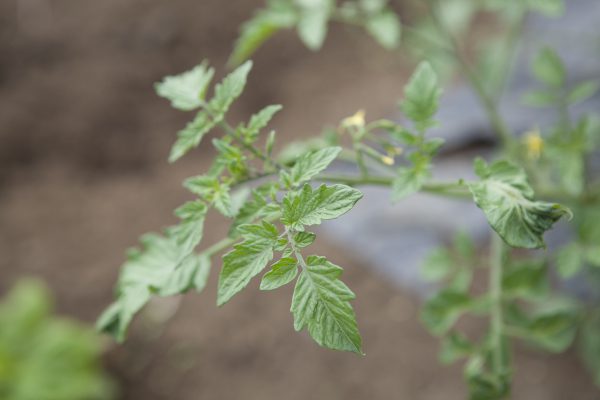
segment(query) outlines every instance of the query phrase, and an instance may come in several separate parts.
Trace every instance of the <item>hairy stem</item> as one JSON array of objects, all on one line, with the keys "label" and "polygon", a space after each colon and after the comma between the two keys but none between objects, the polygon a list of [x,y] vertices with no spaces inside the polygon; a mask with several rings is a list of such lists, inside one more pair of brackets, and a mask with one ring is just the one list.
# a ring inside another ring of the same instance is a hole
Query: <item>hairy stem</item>
[{"label": "hairy stem", "polygon": [[[330,175],[323,174],[316,177],[315,180],[325,182],[345,184],[351,186],[369,185],[384,186],[392,186],[395,177],[378,176],[368,176],[362,177],[358,176]],[[443,182],[432,182],[424,184],[420,190],[427,193],[438,194],[454,197],[467,198],[471,197],[466,185],[462,181],[449,183]]]},{"label": "hairy stem", "polygon": [[506,248],[504,243],[498,234],[494,234],[492,239],[489,281],[490,298],[491,302],[490,319],[490,332],[492,351],[492,355],[491,366],[494,376],[503,376],[505,372],[504,346],[502,285],[503,269],[504,259]]}]

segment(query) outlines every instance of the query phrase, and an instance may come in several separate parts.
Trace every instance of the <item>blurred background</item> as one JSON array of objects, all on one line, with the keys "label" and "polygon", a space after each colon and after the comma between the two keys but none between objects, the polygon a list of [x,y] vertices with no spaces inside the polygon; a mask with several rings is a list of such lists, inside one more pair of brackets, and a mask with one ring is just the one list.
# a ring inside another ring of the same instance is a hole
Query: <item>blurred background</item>
[{"label": "blurred background", "polygon": [[[57,314],[73,319],[77,329],[90,329],[100,312],[110,303],[125,249],[136,245],[139,234],[157,230],[173,222],[172,210],[190,197],[180,185],[183,178],[200,173],[209,164],[212,152],[209,141],[178,163],[170,165],[165,161],[176,133],[191,116],[176,112],[154,94],[153,84],[167,74],[180,73],[207,58],[222,76],[239,26],[263,0],[114,0],[92,1],[48,0],[5,0],[0,3],[0,289],[4,296],[24,277],[34,277],[45,283],[49,293],[43,295],[42,283],[27,283],[0,312],[0,325],[22,326],[22,331],[0,333],[0,340],[21,340],[18,348],[25,352],[46,340],[38,335],[27,336],[23,332],[39,332],[53,297]],[[358,296],[354,303],[367,357],[328,351],[316,346],[305,333],[295,334],[289,309],[292,287],[269,293],[258,292],[256,282],[221,309],[215,308],[216,276],[213,272],[206,292],[156,302],[136,321],[126,344],[116,345],[107,338],[92,339],[77,350],[86,355],[74,370],[64,369],[69,384],[96,388],[85,395],[47,397],[56,400],[109,398],[127,400],[250,399],[461,399],[466,397],[460,366],[449,368],[437,363],[438,343],[418,322],[418,296],[400,288],[325,234],[318,243],[318,250],[346,269],[345,280]],[[232,120],[241,120],[268,104],[284,104],[284,109],[273,121],[280,143],[310,137],[363,107],[369,119],[390,116],[411,67],[404,57],[381,50],[366,35],[347,27],[334,25],[321,53],[309,53],[292,32],[279,35],[254,56],[255,65],[246,90],[231,112]],[[525,347],[518,348],[515,399],[599,399],[598,392],[574,355],[547,355]],[[32,369],[12,367],[10,355],[18,350],[13,341],[0,345],[0,385],[20,377],[35,387]],[[203,243],[213,244],[227,232],[226,222],[211,214]],[[40,369],[60,368],[51,364],[73,350],[52,343],[52,358],[38,360]],[[100,355],[98,370],[105,369],[102,383],[76,372],[96,368],[95,354]],[[45,400],[34,395],[9,395],[0,388],[0,398],[11,400]],[[6,311],[21,309],[14,304],[22,304],[23,314]],[[396,254],[397,262],[410,255]]]}]

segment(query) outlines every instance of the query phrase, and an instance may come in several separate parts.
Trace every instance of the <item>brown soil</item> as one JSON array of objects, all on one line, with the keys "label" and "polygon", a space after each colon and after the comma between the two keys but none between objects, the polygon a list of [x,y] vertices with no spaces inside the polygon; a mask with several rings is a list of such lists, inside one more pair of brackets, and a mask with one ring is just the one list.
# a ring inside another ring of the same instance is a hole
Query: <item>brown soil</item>
[{"label": "brown soil", "polygon": [[[217,67],[224,65],[238,26],[261,1],[178,0],[28,1],[0,2],[0,186],[0,287],[5,290],[22,275],[43,276],[55,292],[60,312],[91,322],[110,301],[124,248],[134,245],[139,233],[158,229],[172,222],[171,210],[189,197],[179,184],[183,178],[197,173],[206,167],[210,152],[208,143],[178,164],[169,167],[165,160],[175,132],[190,116],[172,110],[153,94],[152,84],[166,74],[182,71],[206,57]],[[416,300],[392,287],[351,258],[321,240],[317,250],[346,268],[345,280],[358,296],[355,305],[365,344],[366,357],[332,352],[315,346],[305,333],[295,334],[289,312],[290,288],[260,294],[255,284],[223,308],[215,308],[215,272],[205,294],[185,296],[175,317],[165,325],[155,323],[177,305],[170,301],[158,302],[134,327],[131,338],[124,346],[111,346],[106,362],[122,385],[123,399],[377,399],[465,399],[460,369],[440,366],[436,360],[437,344],[418,323]],[[372,118],[388,112],[402,87],[402,65],[358,33],[335,27],[322,54],[308,53],[290,33],[280,36],[259,52],[247,91],[234,108],[234,118],[244,118],[266,104],[281,103],[287,107],[274,122],[282,142],[311,135],[325,125],[365,107]],[[573,355],[549,356],[521,348],[514,399],[596,399],[600,397]],[[219,240],[226,228],[221,220],[211,215],[206,244]]]}]

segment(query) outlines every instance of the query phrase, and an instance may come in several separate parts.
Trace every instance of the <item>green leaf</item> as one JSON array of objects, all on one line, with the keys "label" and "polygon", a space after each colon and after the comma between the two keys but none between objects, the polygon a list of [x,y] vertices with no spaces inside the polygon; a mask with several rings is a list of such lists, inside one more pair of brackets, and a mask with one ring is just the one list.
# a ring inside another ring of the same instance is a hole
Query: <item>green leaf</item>
[{"label": "green leaf", "polygon": [[290,28],[296,23],[297,17],[297,13],[288,1],[271,1],[268,8],[260,10],[255,14],[253,18],[243,24],[240,30],[240,35],[236,41],[231,55],[228,61],[228,65],[232,66],[236,66],[248,59],[261,45],[281,29]]},{"label": "green leaf", "polygon": [[216,125],[215,121],[211,120],[205,111],[200,111],[192,121],[188,123],[184,129],[180,130],[177,134],[177,139],[171,150],[169,157],[169,162],[172,163],[176,161],[192,149],[198,146],[205,135]]},{"label": "green leaf", "polygon": [[561,248],[557,253],[556,258],[557,268],[560,275],[564,278],[569,278],[577,274],[581,269],[583,265],[583,250],[575,241]]},{"label": "green leaf", "polygon": [[359,4],[361,9],[366,13],[371,15],[379,13],[383,11],[389,0],[359,0]]},{"label": "green leaf", "polygon": [[444,139],[440,138],[435,138],[424,141],[422,145],[422,151],[427,154],[431,156],[432,156],[438,153],[439,149],[444,145],[445,141]]},{"label": "green leaf", "polygon": [[540,51],[534,60],[532,67],[532,71],[535,77],[542,83],[554,88],[559,88],[563,86],[566,80],[566,73],[564,64],[555,51],[547,47]]},{"label": "green leaf", "polygon": [[213,202],[214,206],[223,216],[228,217],[233,217],[232,201],[230,194],[229,186],[221,184],[218,188],[214,193]]},{"label": "green leaf", "polygon": [[262,271],[273,257],[273,250],[277,243],[277,229],[271,224],[265,222],[261,225],[244,225],[239,227],[239,231],[245,239],[244,242],[235,245],[233,250],[223,256],[223,266],[219,278],[217,300],[217,304],[220,306],[224,304],[240,291],[247,286],[251,279]]},{"label": "green leaf", "polygon": [[567,96],[567,100],[570,104],[574,104],[582,102],[590,98],[595,95],[598,91],[600,87],[600,82],[594,80],[592,81],[586,81],[582,82],[577,85],[569,92]]},{"label": "green leaf", "polygon": [[392,202],[397,202],[419,191],[423,185],[429,179],[430,175],[429,167],[415,167],[409,168],[403,167],[398,169],[398,174],[392,184]]},{"label": "green leaf", "polygon": [[210,257],[204,255],[198,256],[198,267],[195,275],[193,279],[193,286],[197,292],[202,292],[206,286],[210,271],[211,266],[211,262]]},{"label": "green leaf", "polygon": [[175,215],[183,221],[172,229],[172,234],[180,250],[180,259],[187,257],[201,241],[203,233],[204,222],[207,210],[206,205],[200,201],[192,201],[187,203],[175,210]]},{"label": "green leaf", "polygon": [[264,220],[261,224],[248,224],[240,226],[238,230],[241,236],[248,240],[258,241],[262,240],[266,240],[272,242],[277,241],[279,237],[279,233],[276,227],[272,224]]},{"label": "green leaf", "polygon": [[428,255],[425,260],[422,267],[422,274],[425,279],[431,281],[438,281],[446,278],[451,272],[453,268],[453,261],[452,256],[446,248],[437,248]]},{"label": "green leaf", "polygon": [[29,279],[20,279],[5,295],[0,304],[0,347],[2,371],[0,373],[0,396],[7,400],[47,400],[51,399],[70,400],[80,400],[84,399],[107,400],[116,398],[115,387],[103,369],[102,357],[106,347],[104,341],[87,326],[79,321],[63,316],[54,315],[52,308],[54,302],[47,287],[40,281]]},{"label": "green leaf", "polygon": [[549,351],[558,353],[567,349],[571,344],[575,338],[577,327],[577,314],[569,311],[558,311],[552,313],[544,314],[536,317],[527,327],[529,334],[528,338],[538,345]]},{"label": "green leaf", "polygon": [[[204,278],[205,281],[208,272],[205,257],[200,257],[195,254],[184,259],[172,272],[165,280],[166,281],[162,284],[158,293],[161,296],[172,296],[178,294],[183,293],[192,288],[196,288],[200,292],[205,286],[197,286],[197,283],[201,283]],[[201,276],[197,278],[198,274]]]},{"label": "green leaf", "polygon": [[300,38],[305,45],[313,51],[321,48],[325,39],[327,32],[327,24],[334,4],[333,0],[296,0],[296,3],[299,5],[300,11],[299,19],[297,25],[297,31]]},{"label": "green leaf", "polygon": [[554,93],[549,91],[543,90],[535,90],[526,93],[522,98],[522,102],[526,105],[532,107],[545,107],[552,106],[558,103],[559,97]]},{"label": "green leaf", "polygon": [[334,185],[330,186],[322,185],[313,191],[310,185],[305,184],[301,191],[297,192],[290,192],[283,198],[282,209],[282,223],[294,230],[303,230],[303,226],[318,225],[323,220],[335,219],[352,209],[358,200],[362,199],[362,192],[344,185]]},{"label": "green leaf", "polygon": [[585,261],[591,265],[595,267],[600,267],[600,246],[592,246],[585,249],[584,253]]},{"label": "green leaf", "polygon": [[559,204],[534,201],[534,191],[528,183],[524,170],[506,161],[496,161],[488,167],[482,160],[478,160],[475,167],[483,181],[467,184],[476,203],[484,212],[490,225],[502,238],[506,243],[513,247],[532,248],[544,247],[543,234],[552,227],[555,222],[565,215],[570,217],[571,213],[569,209]]},{"label": "green leaf", "polygon": [[215,177],[201,175],[199,176],[189,178],[184,181],[184,186],[193,193],[196,194],[211,204],[222,214],[227,217],[233,217],[233,209],[229,186],[221,182]]},{"label": "green leaf", "polygon": [[440,292],[426,302],[421,313],[421,318],[426,327],[435,335],[441,335],[448,331],[462,314],[473,306],[473,301],[466,293],[449,290],[445,290]]},{"label": "green leaf", "polygon": [[99,328],[114,335],[117,340],[123,341],[129,324],[137,312],[141,310],[150,299],[152,294],[156,294],[165,296],[184,292],[193,286],[193,280],[201,266],[198,256],[193,254],[181,260],[181,249],[174,238],[155,234],[147,234],[141,237],[142,248],[129,250],[127,259],[122,268],[117,286],[118,300],[99,318]]},{"label": "green leaf", "polygon": [[253,115],[244,130],[244,136],[248,142],[253,142],[257,137],[261,129],[265,128],[276,113],[282,109],[282,105],[271,105],[264,108],[259,112]]},{"label": "green leaf", "polygon": [[544,261],[533,260],[529,262],[522,262],[512,266],[504,273],[502,281],[502,286],[504,294],[509,297],[528,298],[539,298],[547,294],[548,290],[547,271],[546,265]]},{"label": "green leaf", "polygon": [[289,172],[282,171],[281,175],[281,179],[284,184],[289,187],[297,186],[311,179],[327,168],[336,158],[341,151],[341,147],[334,146],[336,147],[328,147],[318,150],[306,153],[299,157]]},{"label": "green leaf", "polygon": [[260,290],[273,290],[285,285],[295,279],[298,273],[298,264],[296,260],[289,257],[281,259],[272,266],[270,271],[263,276],[260,286]]},{"label": "green leaf", "polygon": [[251,198],[246,201],[235,217],[230,229],[229,234],[230,237],[235,235],[239,226],[245,224],[250,223],[258,218],[264,217],[273,216],[279,212],[279,206],[275,203],[268,203],[266,198],[275,188],[275,184],[271,182],[260,186],[252,191]]},{"label": "green leaf", "polygon": [[299,248],[303,248],[308,246],[313,243],[317,236],[313,233],[304,231],[302,232],[297,232],[294,236],[294,240],[295,246]]},{"label": "green leaf", "polygon": [[472,260],[475,256],[476,251],[475,246],[471,237],[467,232],[463,231],[459,231],[454,237],[453,244],[459,256],[461,257],[462,261],[472,262]]},{"label": "green leaf", "polygon": [[391,10],[386,10],[368,18],[365,25],[366,29],[381,46],[389,50],[397,48],[399,46],[401,34],[401,25],[398,16]]},{"label": "green leaf", "polygon": [[565,5],[563,0],[526,0],[525,2],[529,8],[533,10],[544,14],[551,17],[557,17],[563,15],[565,10]]},{"label": "green leaf", "polygon": [[206,91],[214,75],[214,69],[208,67],[208,63],[204,62],[191,70],[175,76],[168,76],[164,78],[162,82],[155,84],[155,88],[158,95],[171,101],[171,104],[174,108],[186,111],[192,110],[201,107],[203,104]]},{"label": "green leaf", "polygon": [[207,106],[213,118],[217,123],[221,121],[235,99],[237,99],[242,93],[247,81],[247,77],[252,67],[252,61],[247,61],[224,78],[215,88],[215,92],[214,96]]},{"label": "green leaf", "polygon": [[309,256],[306,261],[306,266],[299,277],[295,287],[292,301],[291,310],[294,317],[294,327],[298,331],[306,327],[314,340],[321,346],[337,350],[349,351],[362,354],[361,345],[362,340],[359,333],[354,312],[349,302],[355,298],[354,293],[339,279],[343,269],[331,263],[323,257]]},{"label": "green leaf", "polygon": [[440,353],[440,361],[445,364],[450,364],[462,358],[470,356],[474,350],[473,346],[466,337],[459,333],[454,332],[442,339],[442,347]]},{"label": "green leaf", "polygon": [[476,11],[477,11],[476,6],[471,0],[446,0],[437,4],[439,8],[438,14],[444,25],[452,34],[458,37],[464,34],[469,27],[472,19]]},{"label": "green leaf", "polygon": [[438,85],[438,79],[436,74],[431,65],[427,62],[422,62],[417,68],[404,89],[405,100],[401,103],[401,108],[404,114],[414,123],[416,128],[421,132],[434,125],[433,118],[437,111],[439,98],[442,92]]}]

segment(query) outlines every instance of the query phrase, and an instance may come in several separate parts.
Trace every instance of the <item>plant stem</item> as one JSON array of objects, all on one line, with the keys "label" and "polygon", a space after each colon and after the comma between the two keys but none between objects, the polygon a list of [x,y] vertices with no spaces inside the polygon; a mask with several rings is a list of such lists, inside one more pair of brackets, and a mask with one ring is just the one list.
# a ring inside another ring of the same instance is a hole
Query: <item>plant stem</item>
[{"label": "plant stem", "polygon": [[489,280],[489,285],[491,305],[490,318],[490,329],[492,352],[492,370],[495,376],[503,377],[505,371],[504,346],[503,317],[502,288],[502,284],[504,257],[506,248],[504,243],[500,236],[494,233],[491,246],[491,258]]},{"label": "plant stem", "polygon": [[451,53],[459,65],[465,77],[480,100],[494,131],[502,143],[503,147],[510,153],[512,152],[513,138],[506,124],[500,115],[496,104],[494,100],[487,92],[482,82],[477,75],[472,69],[466,59],[458,42],[452,33],[445,25],[439,16],[437,10],[437,4],[435,0],[429,0],[430,10],[430,14],[434,24],[438,30],[443,36],[448,37],[452,51]]},{"label": "plant stem", "polygon": [[235,243],[236,239],[228,237],[224,239],[223,239],[202,251],[201,254],[205,256],[211,257],[215,255]]},{"label": "plant stem", "polygon": [[[327,175],[323,174],[316,177],[315,180],[326,182],[347,184],[351,186],[364,185],[391,186],[395,178],[391,177],[381,176],[367,176],[363,177],[359,176]],[[431,182],[423,185],[420,191],[431,193],[464,198],[470,197],[470,195],[465,184],[461,182],[452,183],[440,182]]]},{"label": "plant stem", "polygon": [[288,239],[288,243],[289,243],[292,250],[297,259],[298,263],[299,263],[303,270],[308,268],[307,267],[306,263],[301,253],[297,248],[295,244],[292,232],[288,229],[286,229],[286,234]]}]

